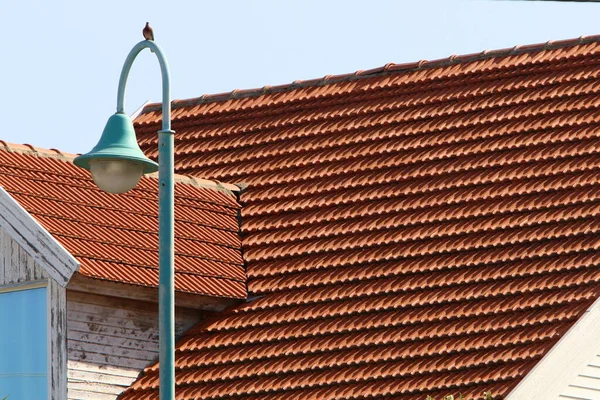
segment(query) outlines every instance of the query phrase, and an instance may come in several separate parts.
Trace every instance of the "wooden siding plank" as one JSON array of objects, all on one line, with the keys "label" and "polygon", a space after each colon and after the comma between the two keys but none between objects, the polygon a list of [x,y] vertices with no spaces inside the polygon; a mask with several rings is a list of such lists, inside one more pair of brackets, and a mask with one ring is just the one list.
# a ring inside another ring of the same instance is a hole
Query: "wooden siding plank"
[{"label": "wooden siding plank", "polygon": [[12,251],[12,240],[9,235],[5,235],[3,243],[3,252],[5,267],[5,279],[4,284],[8,284],[17,283],[18,271],[15,271],[15,265],[13,262]]},{"label": "wooden siding plank", "polygon": [[113,393],[118,394],[131,385],[132,381],[135,377],[120,376],[110,375],[102,373],[95,373],[83,370],[70,370],[68,376],[71,383],[71,388],[77,390],[85,390],[86,388],[84,385],[91,380],[100,384],[106,385],[106,386],[112,388],[104,393]]},{"label": "wooden siding plank", "polygon": [[37,280],[42,279],[41,272],[41,268],[30,255],[27,258],[27,268],[30,272],[31,280]]},{"label": "wooden siding plank", "polygon": [[51,301],[50,308],[51,332],[51,384],[52,398],[65,398],[67,394],[66,381],[67,372],[66,357],[66,321],[65,316],[66,308],[65,289],[56,282],[50,279],[48,286]]},{"label": "wooden siding plank", "polygon": [[[83,343],[87,343],[101,345],[112,345],[117,346],[123,349],[142,350],[158,351],[158,344],[154,343],[157,341],[158,337],[151,341],[146,338],[143,340],[127,335],[123,336],[114,336],[92,333],[88,331],[76,331],[71,329],[68,333],[68,340],[74,343],[83,342],[78,345],[83,347]],[[76,344],[72,348],[77,349]]]},{"label": "wooden siding plank", "polygon": [[[69,319],[74,322],[84,323],[88,326],[90,330],[108,328],[115,328],[112,332],[126,331],[134,333],[136,332],[145,333],[149,336],[158,337],[158,320],[157,315],[144,317],[144,315],[140,316],[133,314],[129,317],[116,318],[111,316],[105,316],[91,313],[87,314],[83,312],[75,312],[69,309]],[[178,336],[184,333],[185,326],[180,319],[175,325],[175,331]]]},{"label": "wooden siding plank", "polygon": [[114,400],[117,396],[110,394],[94,393],[94,392],[78,390],[70,389],[68,393],[68,400]]},{"label": "wooden siding plank", "polygon": [[[155,303],[112,297],[67,290],[67,308],[68,340],[67,347],[69,371],[68,378],[69,398],[75,399],[79,397],[87,399],[101,398],[113,400],[135,380],[142,370],[158,358],[158,309]],[[176,309],[176,330],[182,333],[201,319],[201,312],[196,310]]]},{"label": "wooden siding plank", "polygon": [[[90,357],[94,354],[99,355],[102,357],[116,357],[119,359],[110,365],[123,366],[129,359],[133,362],[138,361],[148,362],[156,359],[156,351],[152,351],[151,349],[139,350],[128,349],[115,346],[111,346],[110,350],[107,348],[110,346],[89,343],[69,341],[67,348],[69,352],[76,353],[85,354],[85,360],[89,361]],[[110,353],[106,354],[108,350]]]},{"label": "wooden siding plank", "polygon": [[121,367],[129,369],[136,369],[141,371],[153,361],[156,359],[150,355],[145,359],[138,359],[121,356],[120,354],[110,355],[88,351],[80,351],[68,348],[69,357],[74,360],[89,362],[98,365],[110,365],[116,367]]},{"label": "wooden siding plank", "polygon": [[96,382],[92,384],[85,380],[79,381],[76,379],[71,381],[71,388],[74,390],[86,390],[89,392],[99,393],[112,395],[115,397],[128,387],[124,385],[117,385],[113,383],[107,384],[100,383]]},{"label": "wooden siding plank", "polygon": [[[119,327],[113,327],[95,324],[90,325],[86,323],[68,320],[69,330],[75,330],[81,332],[91,332],[95,333],[119,338],[120,337],[142,337],[138,330],[121,328]],[[146,340],[158,340],[158,333],[152,332],[145,334]]]},{"label": "wooden siding plank", "polygon": [[0,227],[0,286],[5,284],[5,258],[4,260],[5,247],[4,242],[5,244],[5,237],[7,236],[6,232],[2,229]]},{"label": "wooden siding plank", "polygon": [[599,380],[600,380],[600,368],[591,364],[587,364],[584,368],[580,374],[580,376],[586,376],[595,378]]},{"label": "wooden siding plank", "polygon": [[37,266],[34,259],[23,249],[21,247],[20,251],[22,259],[22,267],[24,268],[25,272],[26,281],[34,281],[40,278],[36,278],[36,269],[42,267]]},{"label": "wooden siding plank", "polygon": [[563,395],[559,395],[559,399],[578,400],[593,400],[588,397],[582,397],[575,395],[574,396],[562,394]]},{"label": "wooden siding plank", "polygon": [[600,396],[600,378],[597,378],[583,375],[579,375],[570,386],[579,387],[591,390],[598,391]]},{"label": "wooden siding plank", "polygon": [[13,276],[13,283],[19,283],[24,281],[23,277],[21,276],[22,270],[20,266],[19,250],[20,248],[19,244],[13,240],[11,240],[11,260]]},{"label": "wooden siding plank", "polygon": [[574,386],[569,386],[567,390],[557,398],[564,399],[562,398],[571,399],[593,400],[597,400],[599,397],[599,393],[594,390],[582,387]]},{"label": "wooden siding plank", "polygon": [[33,272],[28,269],[27,260],[29,256],[25,250],[21,247],[19,246],[18,252],[19,256],[19,265],[20,273],[22,281],[29,281],[33,280],[33,278],[31,272]]},{"label": "wooden siding plank", "polygon": [[94,326],[95,324],[107,327],[120,328],[128,330],[145,332],[148,331],[156,330],[158,321],[152,320],[145,318],[139,318],[136,314],[132,314],[130,318],[124,317],[114,317],[112,315],[100,315],[92,313],[86,313],[83,311],[75,311],[69,308],[69,319],[78,322],[83,322]]},{"label": "wooden siding plank", "polygon": [[[117,302],[102,304],[87,303],[76,300],[71,303],[69,309],[72,313],[77,312],[87,315],[106,316],[110,310],[110,316],[116,318],[130,318],[141,319],[150,317],[152,318],[156,316],[158,308],[156,304],[151,304],[152,307],[139,307],[136,309],[132,309],[130,305],[131,301],[129,300],[125,300]],[[199,312],[195,312],[196,316]]]},{"label": "wooden siding plank", "polygon": [[67,318],[66,289],[53,280],[50,280],[55,298],[52,303],[56,305],[54,311],[55,325],[53,331],[55,351],[56,356],[54,359],[57,372],[56,379],[58,380],[57,391],[60,395],[55,398],[66,398],[67,394]]},{"label": "wooden siding plank", "polygon": [[127,378],[135,378],[139,376],[140,372],[139,370],[133,369],[119,368],[108,365],[98,365],[84,362],[69,360],[69,373],[83,372],[87,372],[100,374],[108,376],[111,376]]}]

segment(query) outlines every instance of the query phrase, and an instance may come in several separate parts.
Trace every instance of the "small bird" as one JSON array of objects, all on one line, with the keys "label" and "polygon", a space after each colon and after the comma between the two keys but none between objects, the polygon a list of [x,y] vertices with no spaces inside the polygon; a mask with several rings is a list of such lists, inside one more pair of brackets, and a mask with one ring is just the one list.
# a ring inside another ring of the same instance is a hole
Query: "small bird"
[{"label": "small bird", "polygon": [[153,41],[154,39],[154,35],[153,30],[150,26],[148,22],[146,22],[146,24],[142,32],[145,39]]}]

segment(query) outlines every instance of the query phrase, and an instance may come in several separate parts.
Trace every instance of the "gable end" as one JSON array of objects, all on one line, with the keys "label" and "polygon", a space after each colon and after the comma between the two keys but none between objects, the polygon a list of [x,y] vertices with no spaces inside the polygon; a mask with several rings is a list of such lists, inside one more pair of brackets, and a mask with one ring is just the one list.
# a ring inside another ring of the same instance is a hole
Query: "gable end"
[{"label": "gable end", "polygon": [[55,281],[64,288],[74,273],[79,269],[80,263],[45,229],[19,204],[0,186],[0,225]]}]

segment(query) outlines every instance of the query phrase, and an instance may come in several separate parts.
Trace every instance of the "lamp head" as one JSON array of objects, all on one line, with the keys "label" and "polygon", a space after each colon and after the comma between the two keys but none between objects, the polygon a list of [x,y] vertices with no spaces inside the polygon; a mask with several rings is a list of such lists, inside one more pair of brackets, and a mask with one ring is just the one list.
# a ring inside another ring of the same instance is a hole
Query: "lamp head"
[{"label": "lamp head", "polygon": [[98,143],[90,152],[79,156],[74,159],[74,164],[90,171],[95,182],[100,189],[112,193],[123,193],[133,188],[137,183],[143,174],[151,173],[158,170],[158,164],[145,156],[139,147],[136,138],[131,118],[124,113],[116,113],[110,117]]}]

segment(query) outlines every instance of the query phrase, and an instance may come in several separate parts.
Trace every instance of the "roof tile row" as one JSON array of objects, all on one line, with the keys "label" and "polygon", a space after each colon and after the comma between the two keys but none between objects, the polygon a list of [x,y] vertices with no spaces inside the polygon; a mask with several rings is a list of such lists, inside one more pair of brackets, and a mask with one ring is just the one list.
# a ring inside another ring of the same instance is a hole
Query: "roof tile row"
[{"label": "roof tile row", "polygon": [[[505,397],[597,298],[600,292],[599,127],[600,83],[599,79],[600,37],[405,65],[390,65],[376,70],[277,87],[175,102],[173,110],[178,170],[201,177],[248,184],[241,196],[244,257],[247,262],[248,290],[257,299],[199,324],[187,333],[177,348],[177,399],[423,399],[428,395],[463,393],[470,399],[488,390]],[[148,154],[155,155],[153,133],[160,124],[160,110],[152,104],[136,120],[139,138]],[[155,398],[158,382],[154,365],[121,398],[125,400]]]},{"label": "roof tile row", "polygon": [[[158,205],[156,179],[143,177],[138,187],[124,195],[111,195],[96,188],[88,173],[72,164],[72,156],[27,146],[5,144],[0,151],[0,185],[45,228],[82,264],[78,273],[91,278],[151,287],[158,287]],[[176,287],[179,291],[212,296],[238,299],[245,297],[245,274],[241,252],[237,218],[240,208],[233,193],[222,189],[197,186],[181,182],[176,185],[175,230],[177,238],[175,248]]]}]

